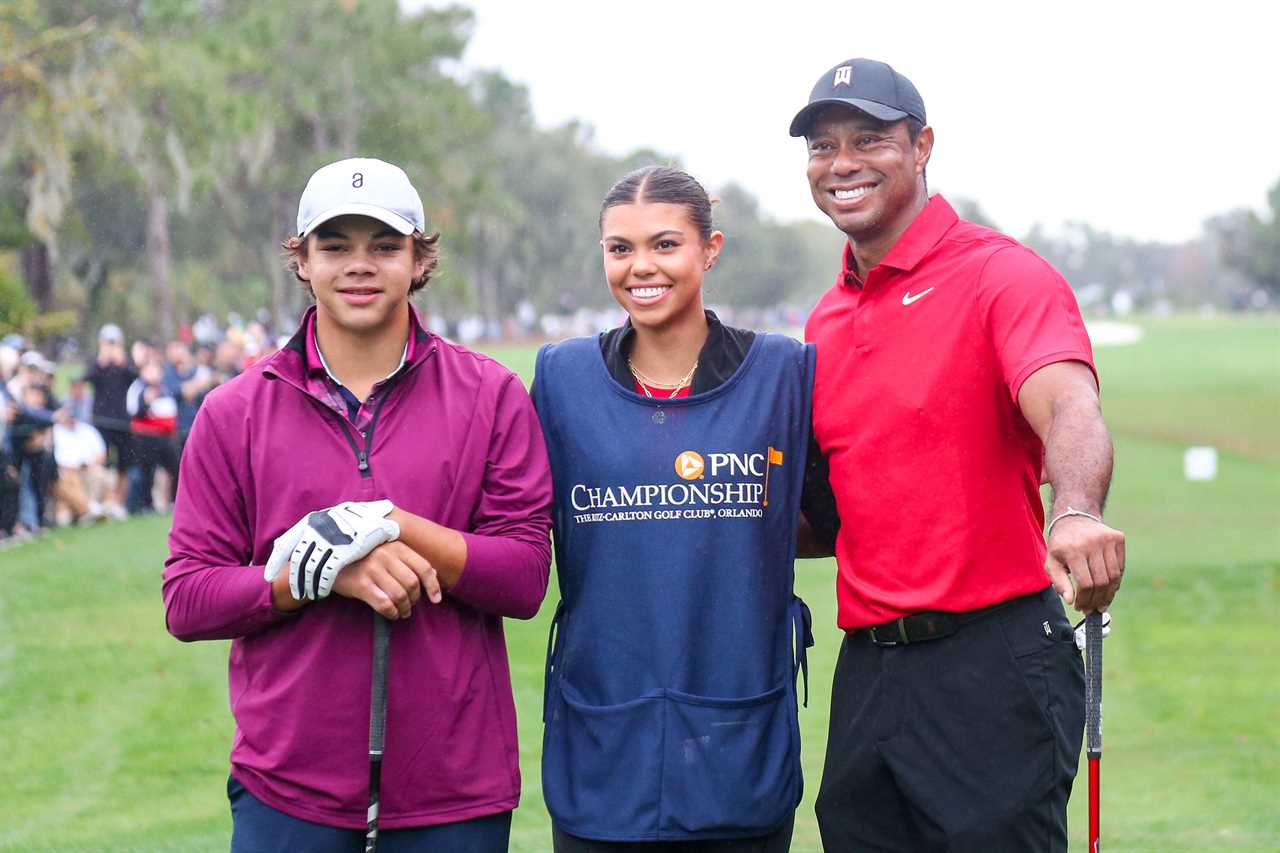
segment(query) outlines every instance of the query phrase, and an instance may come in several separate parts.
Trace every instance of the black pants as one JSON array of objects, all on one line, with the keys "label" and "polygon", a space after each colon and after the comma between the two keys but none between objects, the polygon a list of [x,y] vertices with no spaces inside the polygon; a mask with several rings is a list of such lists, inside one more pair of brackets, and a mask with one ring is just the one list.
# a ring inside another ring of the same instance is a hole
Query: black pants
[{"label": "black pants", "polygon": [[48,522],[48,508],[51,490],[58,477],[55,455],[50,451],[42,449],[23,454],[20,458],[20,468],[25,469],[35,502],[35,518],[37,527],[45,527]]},{"label": "black pants", "polygon": [[602,841],[579,838],[565,833],[553,826],[553,848],[556,853],[788,853],[795,821],[793,815],[783,827],[768,835],[741,839],[694,841],[628,842]]},{"label": "black pants", "polygon": [[99,426],[99,431],[107,448],[106,466],[119,472],[122,477],[133,463],[132,452],[133,435],[128,429],[124,430]]},{"label": "black pants", "polygon": [[1061,602],[1052,590],[1016,599],[945,638],[895,647],[875,646],[864,630],[848,635],[843,643],[833,683],[831,720],[824,772],[816,807],[824,848],[829,853],[860,851],[982,851],[986,853],[1067,851],[1066,807],[1077,768],[1084,720],[1083,665]]},{"label": "black pants", "polygon": [[19,469],[20,459],[9,454],[0,446],[0,534],[8,535],[16,525],[19,511],[20,479]]},{"label": "black pants", "polygon": [[156,470],[161,467],[169,473],[169,501],[171,505],[175,497],[178,471],[178,457],[172,437],[137,434],[133,436],[131,455],[138,468],[138,478],[128,494],[128,509],[131,514],[153,510],[152,492]]}]

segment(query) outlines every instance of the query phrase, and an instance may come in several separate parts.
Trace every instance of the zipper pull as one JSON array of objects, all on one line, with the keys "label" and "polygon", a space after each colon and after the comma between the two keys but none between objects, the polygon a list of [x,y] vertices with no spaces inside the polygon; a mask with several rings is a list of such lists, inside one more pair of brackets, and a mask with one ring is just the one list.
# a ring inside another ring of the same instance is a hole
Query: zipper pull
[{"label": "zipper pull", "polygon": [[358,452],[358,470],[363,473],[369,470],[369,465],[366,451],[362,450]]}]

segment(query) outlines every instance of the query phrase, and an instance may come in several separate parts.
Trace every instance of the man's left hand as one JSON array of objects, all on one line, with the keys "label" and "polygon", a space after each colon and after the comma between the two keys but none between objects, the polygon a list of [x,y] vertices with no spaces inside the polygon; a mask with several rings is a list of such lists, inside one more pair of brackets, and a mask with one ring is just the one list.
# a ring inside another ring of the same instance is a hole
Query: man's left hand
[{"label": "man's left hand", "polygon": [[1125,559],[1125,537],[1123,533],[1103,523],[1082,515],[1071,515],[1059,519],[1051,528],[1045,570],[1062,599],[1082,612],[1106,610],[1118,591],[1124,571]]}]

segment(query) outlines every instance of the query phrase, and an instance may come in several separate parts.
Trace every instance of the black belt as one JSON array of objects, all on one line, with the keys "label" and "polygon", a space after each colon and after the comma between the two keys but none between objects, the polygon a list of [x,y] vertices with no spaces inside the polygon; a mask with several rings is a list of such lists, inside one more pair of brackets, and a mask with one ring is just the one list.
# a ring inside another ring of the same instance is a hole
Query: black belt
[{"label": "black belt", "polygon": [[953,635],[963,625],[983,617],[1005,606],[1009,600],[982,608],[963,612],[923,611],[861,629],[865,631],[873,644],[888,647],[941,639]]}]

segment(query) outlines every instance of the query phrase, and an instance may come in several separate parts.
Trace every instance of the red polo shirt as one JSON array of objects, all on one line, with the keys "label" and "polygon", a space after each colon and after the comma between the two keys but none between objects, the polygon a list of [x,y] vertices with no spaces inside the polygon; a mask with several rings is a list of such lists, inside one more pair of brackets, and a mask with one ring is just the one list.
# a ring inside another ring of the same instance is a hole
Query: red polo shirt
[{"label": "red polo shirt", "polygon": [[960,219],[943,197],[935,195],[881,262],[859,284],[848,245],[840,278],[815,307],[806,324],[806,339],[818,345],[813,424],[816,437],[829,462],[841,527],[837,540],[839,625],[848,631],[922,610],[968,611],[1046,588],[1043,512],[1038,488],[1043,446],[1016,406],[1020,386],[1036,369],[1057,361],[1079,360],[1093,367],[1090,343],[1070,286],[1046,261],[1010,237]]}]

